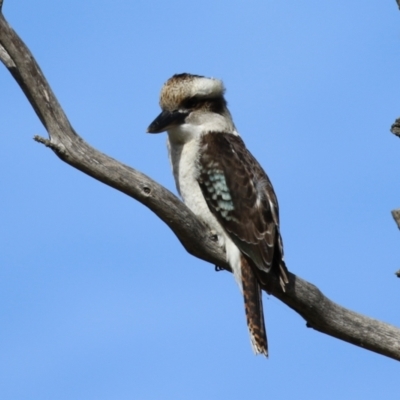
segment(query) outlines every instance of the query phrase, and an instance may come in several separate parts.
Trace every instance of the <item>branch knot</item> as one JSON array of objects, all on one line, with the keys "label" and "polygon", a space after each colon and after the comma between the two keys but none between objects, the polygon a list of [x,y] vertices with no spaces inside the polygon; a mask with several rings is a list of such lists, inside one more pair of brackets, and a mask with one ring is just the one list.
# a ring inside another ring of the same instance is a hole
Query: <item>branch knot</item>
[{"label": "branch knot", "polygon": [[35,135],[34,138],[35,141],[39,143],[43,144],[47,147],[48,147],[54,151],[58,154],[64,154],[66,153],[65,148],[63,145],[57,144],[51,141],[51,139],[47,139],[42,137],[38,135]]}]

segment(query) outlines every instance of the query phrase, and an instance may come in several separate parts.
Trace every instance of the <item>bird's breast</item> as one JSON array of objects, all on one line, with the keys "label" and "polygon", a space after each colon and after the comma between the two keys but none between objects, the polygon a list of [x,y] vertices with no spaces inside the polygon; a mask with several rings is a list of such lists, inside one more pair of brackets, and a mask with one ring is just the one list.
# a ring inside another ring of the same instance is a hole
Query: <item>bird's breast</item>
[{"label": "bird's breast", "polygon": [[199,173],[199,167],[198,163],[200,146],[199,145],[200,138],[194,138],[190,141],[183,144],[174,143],[169,137],[168,144],[169,154],[177,189],[186,205],[212,229],[218,233],[221,229],[219,224],[210,211],[208,207],[202,192],[198,183]]},{"label": "bird's breast", "polygon": [[[207,204],[199,185],[198,181],[200,173],[199,160],[200,142],[201,138],[197,137],[190,141],[183,144],[179,144],[173,141],[169,134],[168,143],[169,155],[177,188],[184,202],[194,214],[198,216],[210,229],[213,233],[217,235],[219,244],[225,248],[227,260],[233,271],[236,280],[241,290],[242,287],[241,280],[240,251],[227,234],[210,210]],[[215,177],[217,181],[217,189],[226,196],[226,183],[218,173]],[[224,204],[225,208],[224,213],[226,210],[226,205]]]}]

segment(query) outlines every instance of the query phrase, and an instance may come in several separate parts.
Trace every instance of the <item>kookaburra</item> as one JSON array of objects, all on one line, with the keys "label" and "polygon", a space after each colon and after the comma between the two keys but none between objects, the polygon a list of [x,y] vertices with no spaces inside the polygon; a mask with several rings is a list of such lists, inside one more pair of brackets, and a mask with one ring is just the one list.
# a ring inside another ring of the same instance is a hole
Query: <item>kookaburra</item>
[{"label": "kookaburra", "polygon": [[177,188],[184,202],[210,229],[218,238],[219,244],[225,248],[227,260],[243,294],[247,322],[253,349],[256,354],[268,355],[268,350],[262,303],[261,280],[265,273],[273,273],[278,276],[283,291],[288,282],[287,271],[283,257],[283,248],[279,228],[278,203],[270,180],[260,165],[248,150],[239,135],[232,120],[224,95],[225,90],[221,80],[183,73],[172,76],[162,87],[160,98],[161,114],[149,125],[147,132],[152,133],[168,132],[168,144],[169,155]]}]

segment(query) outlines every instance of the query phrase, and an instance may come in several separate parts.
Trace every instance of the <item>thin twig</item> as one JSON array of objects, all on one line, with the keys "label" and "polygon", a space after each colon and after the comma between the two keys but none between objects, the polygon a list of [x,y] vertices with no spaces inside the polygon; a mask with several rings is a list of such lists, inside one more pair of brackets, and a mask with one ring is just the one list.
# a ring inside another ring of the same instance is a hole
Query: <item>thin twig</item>
[{"label": "thin twig", "polygon": [[400,209],[396,209],[391,211],[393,217],[396,223],[398,228],[400,229]]},{"label": "thin twig", "polygon": [[395,135],[399,137],[400,137],[400,118],[398,118],[392,125],[390,131]]}]

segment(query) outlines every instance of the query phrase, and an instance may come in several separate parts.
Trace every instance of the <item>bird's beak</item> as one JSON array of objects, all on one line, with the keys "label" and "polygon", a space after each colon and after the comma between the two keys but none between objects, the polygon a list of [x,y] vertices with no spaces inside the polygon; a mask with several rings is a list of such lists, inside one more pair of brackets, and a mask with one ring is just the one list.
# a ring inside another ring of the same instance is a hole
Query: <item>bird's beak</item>
[{"label": "bird's beak", "polygon": [[182,111],[174,111],[172,112],[164,110],[156,118],[149,126],[147,129],[147,133],[160,133],[175,125],[178,125],[184,122],[185,118],[189,114]]}]

